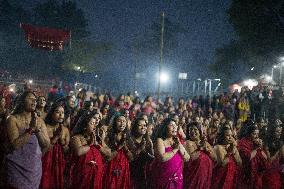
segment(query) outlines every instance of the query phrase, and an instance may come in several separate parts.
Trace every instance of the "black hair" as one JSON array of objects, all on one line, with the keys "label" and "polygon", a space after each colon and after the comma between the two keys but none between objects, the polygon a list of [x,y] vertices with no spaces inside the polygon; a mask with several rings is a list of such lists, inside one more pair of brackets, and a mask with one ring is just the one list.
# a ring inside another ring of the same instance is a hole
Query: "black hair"
[{"label": "black hair", "polygon": [[78,134],[82,134],[86,128],[87,128],[88,124],[93,117],[97,114],[99,114],[99,113],[95,111],[89,112],[91,111],[85,111],[81,117],[80,117],[72,131],[73,136],[74,135]]},{"label": "black hair", "polygon": [[186,134],[185,132],[187,140],[190,140],[190,130],[194,128],[195,126],[198,130],[201,138],[202,133],[201,129],[199,125],[200,124],[196,122],[192,122],[188,124],[187,123],[186,130]]},{"label": "black hair", "polygon": [[16,100],[16,104],[14,109],[12,115],[19,114],[25,111],[25,101],[26,97],[30,94],[35,95],[33,96],[37,97],[35,93],[31,91],[24,91],[23,93],[18,96],[17,96]]},{"label": "black hair", "polygon": [[216,143],[220,145],[224,145],[225,143],[225,132],[231,130],[231,128],[226,126],[222,126],[219,132],[218,131],[217,139]]},{"label": "black hair", "polygon": [[[58,107],[62,107],[64,110],[65,111],[64,107],[64,103],[62,102],[55,102],[57,103],[53,103],[50,109],[47,114],[46,118],[45,119],[45,123],[50,125],[54,124],[54,122],[53,117],[52,119],[53,114]],[[64,117],[64,121],[66,118],[67,117]]]},{"label": "black hair", "polygon": [[167,138],[168,134],[168,127],[167,127],[172,121],[175,122],[175,120],[170,118],[168,118],[164,120],[161,125],[159,125],[157,130],[155,134],[155,139],[160,138],[162,138],[164,140]]},{"label": "black hair", "polygon": [[137,132],[138,128],[138,125],[139,121],[145,121],[146,122],[144,118],[140,117],[139,117],[137,118],[136,118],[132,125],[131,130],[131,135],[135,137],[139,136],[138,135],[138,130]]},{"label": "black hair", "polygon": [[249,137],[255,130],[259,130],[259,129],[255,123],[255,122],[251,120],[247,120],[242,127],[240,131],[240,138],[247,137]]}]

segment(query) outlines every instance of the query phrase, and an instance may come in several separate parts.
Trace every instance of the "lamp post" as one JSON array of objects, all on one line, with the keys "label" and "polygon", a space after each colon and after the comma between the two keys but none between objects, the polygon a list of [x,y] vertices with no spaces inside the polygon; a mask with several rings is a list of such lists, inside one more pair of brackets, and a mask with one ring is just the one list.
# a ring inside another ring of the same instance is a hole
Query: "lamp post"
[{"label": "lamp post", "polygon": [[164,22],[165,14],[163,11],[161,14],[162,19],[161,20],[162,24],[161,22],[161,34],[160,49],[160,56],[159,69],[159,73],[158,88],[158,100],[160,100],[160,88],[161,82],[160,80],[162,68],[163,60],[163,56],[164,40]]}]

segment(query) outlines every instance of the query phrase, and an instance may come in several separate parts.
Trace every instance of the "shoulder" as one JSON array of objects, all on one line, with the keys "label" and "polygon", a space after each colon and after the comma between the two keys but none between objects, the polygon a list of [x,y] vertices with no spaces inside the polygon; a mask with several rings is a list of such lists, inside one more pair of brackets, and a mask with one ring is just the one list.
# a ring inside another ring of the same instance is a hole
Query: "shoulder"
[{"label": "shoulder", "polygon": [[165,146],[164,141],[162,138],[157,138],[156,143],[156,145],[161,146]]},{"label": "shoulder", "polygon": [[75,135],[71,137],[71,143],[74,144],[78,144],[76,145],[81,144],[83,143],[85,139],[84,138],[81,134],[77,134],[79,135]]},{"label": "shoulder", "polygon": [[68,128],[65,126],[63,126],[62,129],[64,133],[68,133],[69,134],[70,133]]},{"label": "shoulder", "polygon": [[16,115],[10,115],[9,117],[8,115],[7,122],[16,122],[18,120],[18,116]]},{"label": "shoulder", "polygon": [[188,146],[194,146],[195,144],[195,142],[188,140],[186,142],[187,147]]},{"label": "shoulder", "polygon": [[225,150],[224,146],[220,145],[216,145],[215,147],[214,145],[214,149],[219,152],[224,152]]}]

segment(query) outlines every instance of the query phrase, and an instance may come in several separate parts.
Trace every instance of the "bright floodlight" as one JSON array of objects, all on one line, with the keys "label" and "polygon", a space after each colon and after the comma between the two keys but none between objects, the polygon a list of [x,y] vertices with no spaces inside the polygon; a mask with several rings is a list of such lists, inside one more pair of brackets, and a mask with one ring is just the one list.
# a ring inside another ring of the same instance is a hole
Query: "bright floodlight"
[{"label": "bright floodlight", "polygon": [[252,72],[254,69],[254,67],[252,67],[251,70]]},{"label": "bright floodlight", "polygon": [[99,75],[95,75],[95,78],[99,77],[97,76]]},{"label": "bright floodlight", "polygon": [[244,85],[251,89],[255,86],[259,85],[257,84],[259,83],[255,80],[253,79],[249,79],[245,81],[244,80]]},{"label": "bright floodlight", "polygon": [[272,77],[268,75],[266,75],[265,78],[267,81],[271,81],[272,79]]},{"label": "bright floodlight", "polygon": [[33,82],[33,80],[29,80],[29,84],[32,84]]},{"label": "bright floodlight", "polygon": [[279,66],[275,65],[274,64],[273,68],[277,68]]},{"label": "bright floodlight", "polygon": [[165,83],[169,80],[169,75],[166,73],[161,73],[160,76],[160,82]]},{"label": "bright floodlight", "polygon": [[9,89],[10,92],[14,92],[14,89],[12,88]]},{"label": "bright floodlight", "polygon": [[77,66],[76,69],[79,70],[82,68],[79,66]]}]

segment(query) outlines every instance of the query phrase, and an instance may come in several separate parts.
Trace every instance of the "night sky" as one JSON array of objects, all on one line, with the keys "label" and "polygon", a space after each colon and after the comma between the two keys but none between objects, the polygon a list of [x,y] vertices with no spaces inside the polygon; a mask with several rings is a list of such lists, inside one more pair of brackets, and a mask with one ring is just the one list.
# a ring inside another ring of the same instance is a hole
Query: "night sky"
[{"label": "night sky", "polygon": [[[220,47],[236,37],[232,27],[229,23],[226,11],[230,7],[231,0],[166,0],[162,1],[154,0],[81,0],[76,2],[84,11],[89,22],[89,28],[91,32],[91,39],[95,41],[107,41],[113,43],[114,47],[110,56],[110,67],[119,66],[121,71],[130,72],[134,70],[127,70],[135,60],[131,46],[136,38],[144,35],[154,21],[160,22],[159,15],[163,9],[166,15],[171,20],[179,22],[187,31],[186,33],[178,36],[178,43],[179,47],[176,51],[176,55],[170,62],[172,67],[178,72],[188,72],[195,78],[207,75],[206,66],[214,61],[214,54],[215,48]],[[26,5],[24,6],[32,7],[36,1],[31,2],[26,0],[22,2]],[[151,61],[151,57],[145,57],[145,61]],[[158,62],[153,61],[153,65],[158,65]]]},{"label": "night sky", "polygon": [[213,62],[213,56],[215,48],[227,43],[234,38],[234,33],[232,28],[228,22],[226,11],[230,5],[230,0],[166,0],[162,1],[154,0],[130,0],[126,1],[118,0],[82,0],[77,3],[85,10],[89,20],[93,38],[96,40],[107,40],[115,43],[115,60],[119,62],[132,62],[131,58],[129,54],[129,47],[136,37],[143,35],[154,21],[159,19],[159,14],[163,9],[166,13],[166,17],[179,22],[187,29],[187,33],[179,36],[179,48],[177,53],[182,56],[176,57],[175,63],[179,65],[187,64],[188,65],[208,64]]}]

